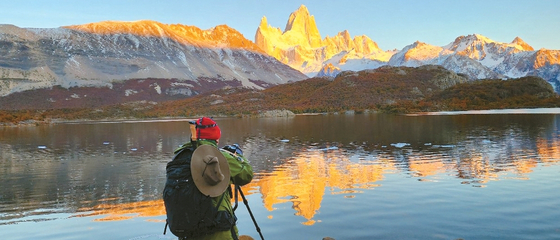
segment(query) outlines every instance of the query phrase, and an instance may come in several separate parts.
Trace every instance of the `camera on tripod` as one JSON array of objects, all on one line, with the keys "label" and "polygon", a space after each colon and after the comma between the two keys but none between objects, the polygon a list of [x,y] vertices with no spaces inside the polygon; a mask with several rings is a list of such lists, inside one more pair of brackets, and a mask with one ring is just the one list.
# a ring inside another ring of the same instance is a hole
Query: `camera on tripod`
[{"label": "camera on tripod", "polygon": [[228,151],[234,154],[241,155],[243,155],[243,151],[241,149],[238,144],[233,144],[231,145],[227,145],[223,147],[223,149]]}]

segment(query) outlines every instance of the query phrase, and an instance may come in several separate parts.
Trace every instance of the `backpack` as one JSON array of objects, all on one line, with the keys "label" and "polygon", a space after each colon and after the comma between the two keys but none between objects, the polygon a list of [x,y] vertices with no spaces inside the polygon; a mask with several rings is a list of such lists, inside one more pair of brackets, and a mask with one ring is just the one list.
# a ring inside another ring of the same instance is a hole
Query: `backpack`
[{"label": "backpack", "polygon": [[195,148],[191,145],[180,150],[166,166],[166,174],[167,180],[163,192],[163,199],[166,211],[167,218],[164,233],[165,236],[168,225],[171,232],[176,236],[180,238],[188,238],[201,236],[214,233],[220,231],[231,230],[235,224],[235,216],[231,216],[228,211],[217,211],[226,194],[223,194],[215,207],[212,201],[212,198],[201,193],[196,186],[192,177],[190,167],[191,158]]}]

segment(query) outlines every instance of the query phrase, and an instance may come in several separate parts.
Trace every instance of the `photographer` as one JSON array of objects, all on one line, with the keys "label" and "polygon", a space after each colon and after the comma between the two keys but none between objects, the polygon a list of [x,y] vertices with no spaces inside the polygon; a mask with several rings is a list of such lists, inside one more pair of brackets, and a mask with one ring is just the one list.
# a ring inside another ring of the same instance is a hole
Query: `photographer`
[{"label": "photographer", "polygon": [[[188,239],[206,240],[223,239],[239,239],[238,229],[235,225],[236,220],[230,199],[232,198],[231,183],[240,186],[250,183],[253,177],[253,171],[251,166],[243,155],[241,150],[237,144],[228,146],[220,151],[216,149],[221,135],[221,131],[216,122],[210,118],[206,117],[202,117],[195,122],[196,132],[196,141],[189,144],[196,144],[198,149],[206,145],[211,146],[223,156],[229,166],[229,174],[224,172],[219,174],[231,177],[226,185],[229,190],[221,189],[222,183],[208,185],[206,182],[201,180],[198,183],[196,177],[194,180],[199,190],[204,194],[213,197],[213,205],[218,207],[218,212],[227,212],[218,216],[228,216],[228,221],[232,223],[232,227],[228,230],[217,229],[215,232],[200,236]],[[210,164],[209,161],[203,160],[206,164],[203,169],[202,176]],[[196,151],[193,157],[192,164],[196,164]],[[215,196],[209,193],[217,190],[219,195]],[[227,172],[227,166],[221,169]],[[193,176],[197,176],[193,169]],[[223,221],[222,218],[216,221]],[[214,161],[222,158],[221,156]],[[216,172],[221,171],[218,168]],[[227,182],[227,179],[222,180]]]}]

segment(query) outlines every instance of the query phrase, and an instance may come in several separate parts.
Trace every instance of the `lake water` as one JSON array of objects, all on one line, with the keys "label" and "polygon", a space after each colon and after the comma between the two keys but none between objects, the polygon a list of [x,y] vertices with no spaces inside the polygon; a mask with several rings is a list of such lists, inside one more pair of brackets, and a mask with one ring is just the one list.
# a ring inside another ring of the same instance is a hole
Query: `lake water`
[{"label": "lake water", "polygon": [[[560,239],[560,115],[555,113],[539,114],[454,114],[411,116],[376,114],[357,115],[301,116],[290,118],[248,119],[216,119],[224,134],[219,145],[238,143],[244,150],[255,170],[255,180],[243,188],[251,209],[265,239],[321,239],[326,236],[338,239]],[[165,179],[165,165],[171,159],[173,150],[189,138],[188,122],[177,121],[76,123],[0,128],[0,239],[177,239],[169,232],[163,236],[165,212],[161,198]],[[255,226],[241,200],[237,211],[239,232],[260,239]]]}]

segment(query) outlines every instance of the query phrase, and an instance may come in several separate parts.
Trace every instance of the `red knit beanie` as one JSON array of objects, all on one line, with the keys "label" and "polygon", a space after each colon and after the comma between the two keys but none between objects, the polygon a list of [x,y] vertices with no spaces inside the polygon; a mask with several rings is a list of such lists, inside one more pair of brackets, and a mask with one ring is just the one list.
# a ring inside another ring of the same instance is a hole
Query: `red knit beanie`
[{"label": "red knit beanie", "polygon": [[207,117],[203,117],[196,121],[197,138],[200,139],[216,140],[220,139],[221,135],[221,131],[216,122],[210,118]]}]

